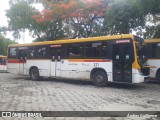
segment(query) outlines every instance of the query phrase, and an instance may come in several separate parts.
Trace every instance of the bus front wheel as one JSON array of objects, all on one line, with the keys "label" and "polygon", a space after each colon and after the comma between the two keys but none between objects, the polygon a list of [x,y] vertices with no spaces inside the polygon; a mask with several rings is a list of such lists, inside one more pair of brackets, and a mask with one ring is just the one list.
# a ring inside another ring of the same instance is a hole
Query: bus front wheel
[{"label": "bus front wheel", "polygon": [[108,82],[107,75],[106,76],[105,72],[101,71],[98,71],[94,73],[93,78],[93,82],[96,86],[101,87],[102,87],[106,86]]},{"label": "bus front wheel", "polygon": [[39,74],[39,70],[37,68],[33,68],[32,70],[31,68],[30,74],[30,78],[33,80],[39,80],[40,79]]}]

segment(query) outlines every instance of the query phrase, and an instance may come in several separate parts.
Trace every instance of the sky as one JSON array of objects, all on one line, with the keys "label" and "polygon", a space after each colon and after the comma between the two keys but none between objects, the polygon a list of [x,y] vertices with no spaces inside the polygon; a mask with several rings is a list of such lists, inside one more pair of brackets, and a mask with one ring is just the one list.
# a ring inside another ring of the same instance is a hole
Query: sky
[{"label": "sky", "polygon": [[10,0],[0,0],[0,19],[1,23],[0,21],[0,26],[3,26],[7,25],[7,20],[5,16],[5,10],[8,9],[9,9],[8,1]]},{"label": "sky", "polygon": [[[7,17],[5,15],[5,10],[9,9],[10,8],[8,2],[10,1],[8,0],[0,0],[0,26],[8,26]],[[29,34],[29,32],[24,32],[26,33],[22,33],[21,37],[22,35],[22,38],[18,40],[15,40],[19,43],[24,43],[25,40],[25,43],[31,43],[34,38],[32,38]],[[13,36],[12,38],[12,33],[11,32],[7,32],[7,35],[4,37],[9,38],[12,40],[14,40]],[[35,5],[37,9],[38,8],[41,9],[41,6],[39,5]]]}]

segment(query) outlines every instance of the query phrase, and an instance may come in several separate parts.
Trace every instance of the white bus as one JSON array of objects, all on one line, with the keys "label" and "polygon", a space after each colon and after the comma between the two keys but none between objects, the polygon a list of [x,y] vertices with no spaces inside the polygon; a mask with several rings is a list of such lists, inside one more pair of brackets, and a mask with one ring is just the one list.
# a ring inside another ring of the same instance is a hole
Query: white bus
[{"label": "white bus", "polygon": [[100,37],[96,37],[77,39],[60,40],[52,41],[40,42],[36,42],[28,44],[13,44],[8,46],[8,59],[7,68],[8,72],[20,75],[25,75],[30,76],[30,79],[37,80],[41,77],[66,78],[64,79],[92,80],[96,86],[105,86],[109,82],[119,82],[134,83],[138,83],[143,82],[148,79],[149,72],[149,68],[146,66],[144,66],[144,61],[142,56],[143,54],[142,49],[144,40],[136,36],[129,34],[125,34],[123,35],[106,36]]},{"label": "white bus", "polygon": [[154,67],[150,69],[150,76],[151,78],[155,78],[160,81],[160,39],[147,39],[149,40],[145,40],[146,46],[146,54],[148,59],[147,62],[148,66],[149,65]]},{"label": "white bus", "polygon": [[7,56],[4,56],[0,55],[0,72],[7,72],[7,65],[6,64],[7,60]]}]

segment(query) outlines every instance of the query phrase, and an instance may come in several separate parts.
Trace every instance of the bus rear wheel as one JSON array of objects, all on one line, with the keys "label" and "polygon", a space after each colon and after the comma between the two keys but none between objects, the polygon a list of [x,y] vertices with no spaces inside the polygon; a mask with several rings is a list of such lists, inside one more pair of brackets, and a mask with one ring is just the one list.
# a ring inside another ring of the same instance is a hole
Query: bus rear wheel
[{"label": "bus rear wheel", "polygon": [[39,74],[39,70],[37,68],[33,68],[32,70],[31,68],[30,74],[30,78],[33,80],[39,80],[40,78]]},{"label": "bus rear wheel", "polygon": [[98,71],[94,73],[93,78],[93,82],[96,86],[101,87],[105,87],[106,86],[108,82],[107,75],[106,76],[105,72],[101,71]]}]

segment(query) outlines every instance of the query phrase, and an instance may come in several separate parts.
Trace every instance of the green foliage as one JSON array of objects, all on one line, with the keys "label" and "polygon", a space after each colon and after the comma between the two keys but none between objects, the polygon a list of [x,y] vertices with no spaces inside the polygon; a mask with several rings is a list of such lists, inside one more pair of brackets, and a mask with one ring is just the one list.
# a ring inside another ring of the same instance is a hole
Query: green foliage
[{"label": "green foliage", "polygon": [[[160,0],[139,0],[139,5],[141,8],[141,12],[142,10],[145,15],[147,14],[150,14],[155,15],[160,13]],[[138,0],[137,1],[138,3]]]},{"label": "green foliage", "polygon": [[150,39],[153,38],[160,38],[160,1],[158,0],[150,0],[150,2],[148,6],[151,6],[147,9],[149,10],[145,10],[150,14],[147,14],[146,19],[146,20],[148,24],[146,24],[145,29],[146,32],[144,32],[144,38]]},{"label": "green foliage", "polygon": [[7,55],[7,46],[10,44],[14,44],[16,42],[9,40],[11,39],[7,39],[5,38],[0,34],[0,55]]},{"label": "green foliage", "polygon": [[[160,12],[160,0],[115,0],[111,5],[110,10],[109,8],[106,12],[106,15],[104,23],[104,30],[107,31],[106,34],[119,34],[132,33],[132,31],[136,31],[138,35],[139,33],[141,30],[141,35],[144,28],[145,30],[146,26],[146,19],[148,15],[157,16]],[[151,31],[154,33],[149,33],[152,32],[147,28],[145,36],[147,36],[146,34],[151,34],[149,35],[155,36],[152,34],[155,34],[156,30],[156,29]],[[149,20],[148,22],[152,22],[154,21]],[[155,22],[159,22],[159,19],[158,21]]]},{"label": "green foliage", "polygon": [[136,0],[119,0],[117,1],[116,1],[112,4],[110,9],[108,9],[107,13],[106,11],[106,15],[104,23],[105,26],[107,31],[108,31],[108,34],[125,34],[129,33],[134,29],[139,26],[144,26],[145,22],[144,23],[144,18],[143,16],[137,7],[135,3]]},{"label": "green foliage", "polygon": [[146,32],[144,34],[144,38],[148,39],[155,38],[160,38],[160,25],[156,26],[147,26],[146,28]]},{"label": "green foliage", "polygon": [[6,12],[6,15],[9,20],[9,25],[10,31],[13,31],[14,32],[13,35],[15,38],[15,39],[19,39],[20,35],[20,31],[24,31],[26,29],[30,30],[28,31],[33,31],[33,26],[36,26],[36,22],[34,22],[33,18],[32,20],[32,15],[34,15],[32,11],[35,9],[31,7],[28,3],[24,1],[15,0],[10,3],[10,10],[9,8]]},{"label": "green foliage", "polygon": [[9,19],[10,17],[9,23],[10,27],[15,30],[22,29],[30,28],[31,23],[33,22],[32,18],[33,12],[32,13],[33,9],[33,8],[28,5],[30,4],[26,3],[28,2],[22,1],[16,4],[12,4],[9,10],[5,11],[7,12],[6,15]]}]

